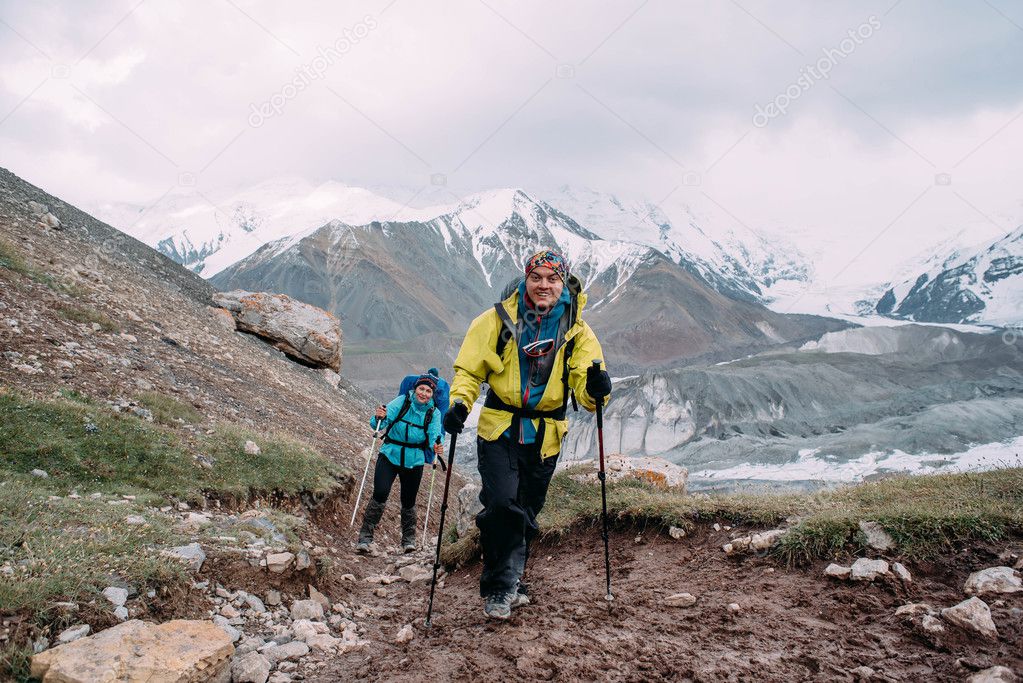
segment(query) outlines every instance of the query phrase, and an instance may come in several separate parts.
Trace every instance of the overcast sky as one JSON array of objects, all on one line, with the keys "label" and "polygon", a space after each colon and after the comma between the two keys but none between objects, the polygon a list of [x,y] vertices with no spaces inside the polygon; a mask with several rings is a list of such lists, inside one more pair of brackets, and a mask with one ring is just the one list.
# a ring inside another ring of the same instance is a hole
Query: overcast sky
[{"label": "overcast sky", "polygon": [[[103,201],[151,202],[181,183],[213,191],[286,175],[394,188],[402,201],[493,187],[577,185],[651,199],[714,208],[753,228],[784,232],[821,258],[823,276],[850,280],[861,266],[893,262],[937,239],[963,232],[979,241],[1014,229],[1023,214],[1023,2],[1004,0],[785,1],[509,2],[503,0],[335,2],[288,3],[247,0],[141,0],[0,3],[0,164],[53,193],[83,206]],[[860,265],[849,259],[866,248]]]}]

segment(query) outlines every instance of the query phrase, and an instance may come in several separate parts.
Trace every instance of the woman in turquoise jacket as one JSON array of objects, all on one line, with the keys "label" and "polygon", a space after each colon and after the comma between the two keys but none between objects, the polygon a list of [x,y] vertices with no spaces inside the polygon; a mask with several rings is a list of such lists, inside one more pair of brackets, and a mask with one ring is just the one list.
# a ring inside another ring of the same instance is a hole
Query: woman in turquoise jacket
[{"label": "woman in turquoise jacket", "polygon": [[375,466],[373,494],[366,507],[356,547],[357,553],[367,553],[373,540],[373,531],[381,518],[395,478],[400,480],[402,548],[405,553],[416,550],[416,534],[417,518],[415,504],[425,465],[434,463],[435,456],[442,454],[442,417],[432,401],[437,387],[435,378],[427,373],[417,379],[412,390],[394,399],[387,405],[378,407],[369,424],[375,429],[386,419],[386,434]]}]

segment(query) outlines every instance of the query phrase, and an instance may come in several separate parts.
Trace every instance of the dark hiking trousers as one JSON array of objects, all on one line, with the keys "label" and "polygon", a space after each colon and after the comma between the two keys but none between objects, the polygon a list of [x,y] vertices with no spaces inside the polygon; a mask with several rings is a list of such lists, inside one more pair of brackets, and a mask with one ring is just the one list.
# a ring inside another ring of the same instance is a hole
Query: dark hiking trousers
[{"label": "dark hiking trousers", "polygon": [[544,504],[558,456],[542,459],[540,455],[541,439],[534,444],[522,445],[504,435],[495,441],[477,439],[478,467],[482,482],[480,497],[483,509],[475,519],[479,529],[484,565],[480,582],[480,594],[485,597],[495,594],[514,592],[523,573],[528,555],[528,545],[538,533],[536,518]]},{"label": "dark hiking trousers", "polygon": [[399,478],[401,504],[402,508],[411,508],[415,506],[424,468],[422,465],[411,468],[404,468],[393,464],[383,453],[379,453],[374,472],[373,500],[381,504],[386,502],[390,493],[395,477]]}]

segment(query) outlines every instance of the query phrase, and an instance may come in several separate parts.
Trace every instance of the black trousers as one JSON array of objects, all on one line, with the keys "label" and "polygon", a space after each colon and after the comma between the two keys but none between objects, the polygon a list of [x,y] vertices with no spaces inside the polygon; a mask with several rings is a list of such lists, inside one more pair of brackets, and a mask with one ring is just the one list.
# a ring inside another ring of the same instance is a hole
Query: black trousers
[{"label": "black trousers", "polygon": [[480,497],[483,509],[475,519],[479,529],[484,565],[480,581],[480,594],[485,597],[492,594],[514,592],[525,568],[529,544],[538,533],[536,518],[544,504],[558,455],[542,459],[540,453],[542,433],[535,444],[522,445],[504,436],[493,442],[477,438],[478,468],[482,482]]},{"label": "black trousers", "polygon": [[399,478],[401,504],[403,508],[410,508],[415,506],[424,468],[422,465],[411,468],[404,468],[393,464],[383,453],[379,453],[374,472],[374,481],[373,498],[377,503],[382,504],[386,502],[390,493],[395,477]]}]

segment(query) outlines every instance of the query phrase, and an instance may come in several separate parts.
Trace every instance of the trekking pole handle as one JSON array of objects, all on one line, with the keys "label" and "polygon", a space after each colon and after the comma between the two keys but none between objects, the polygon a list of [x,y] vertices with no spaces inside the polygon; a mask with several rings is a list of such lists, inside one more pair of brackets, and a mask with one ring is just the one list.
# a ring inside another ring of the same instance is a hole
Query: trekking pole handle
[{"label": "trekking pole handle", "polygon": [[[603,397],[596,399],[597,408],[596,415],[598,429],[603,429],[603,413],[602,409],[603,405]],[[602,365],[602,359],[592,359],[592,366],[599,369]]]},{"label": "trekking pole handle", "polygon": [[[441,467],[442,471],[446,471],[447,468],[442,456],[435,454],[435,458],[439,463]],[[442,444],[442,437],[438,436],[436,440],[436,444]]]}]

